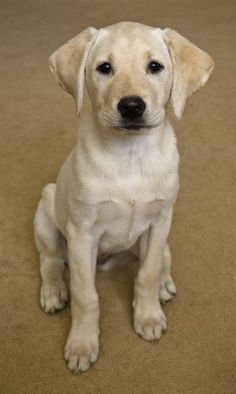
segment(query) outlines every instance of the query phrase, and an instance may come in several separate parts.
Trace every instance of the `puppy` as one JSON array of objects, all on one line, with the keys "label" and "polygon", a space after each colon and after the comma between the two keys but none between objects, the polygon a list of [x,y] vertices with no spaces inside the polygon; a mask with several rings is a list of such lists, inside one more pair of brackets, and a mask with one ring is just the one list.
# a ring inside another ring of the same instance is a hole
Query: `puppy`
[{"label": "puppy", "polygon": [[45,312],[53,313],[64,307],[67,300],[67,293],[63,277],[66,259],[68,259],[70,270],[71,309],[72,323],[65,349],[65,356],[69,369],[75,373],[87,370],[91,364],[97,360],[99,349],[99,303],[95,283],[95,276],[97,260],[105,270],[127,262],[136,256],[141,264],[135,281],[133,303],[135,332],[148,341],[158,340],[166,326],[166,318],[161,307],[161,301],[169,301],[177,291],[170,272],[171,254],[167,240],[171,225],[173,208],[178,190],[178,165],[179,159],[174,132],[166,116],[166,109],[170,100],[177,119],[181,118],[187,98],[205,84],[213,68],[212,58],[174,30],[155,28],[136,23],[123,22],[102,29],[88,28],[54,52],[50,58],[50,67],[60,86],[74,97],[77,112],[80,117],[77,143],[59,173],[56,183],[47,185],[43,190],[34,221],[36,245],[40,255],[40,267],[42,282],[40,301]]}]

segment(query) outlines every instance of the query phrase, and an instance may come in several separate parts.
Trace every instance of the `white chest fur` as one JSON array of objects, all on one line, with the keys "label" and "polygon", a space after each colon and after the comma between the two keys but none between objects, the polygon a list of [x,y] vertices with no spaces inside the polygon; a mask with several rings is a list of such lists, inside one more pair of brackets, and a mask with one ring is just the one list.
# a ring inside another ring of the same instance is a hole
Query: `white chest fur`
[{"label": "white chest fur", "polygon": [[[96,206],[96,218],[92,230],[99,241],[99,254],[110,254],[129,249],[143,232],[147,230],[149,226],[157,221],[161,208],[167,204],[173,197],[176,192],[176,170],[174,173],[170,172],[163,177],[158,174],[159,167],[155,172],[155,167],[150,168],[150,172],[144,170],[144,164],[142,168],[137,163],[131,163],[126,160],[126,168],[119,164],[119,172],[117,171],[116,162],[111,164],[106,172],[104,170],[103,177],[95,173],[93,176],[91,171],[89,182],[87,178],[82,180],[83,187],[83,191],[86,191],[86,201],[91,203],[91,205]],[[146,158],[145,165],[151,162]]]},{"label": "white chest fur", "polygon": [[128,249],[133,245],[141,234],[153,223],[157,220],[161,208],[162,202],[157,200],[154,200],[149,202],[131,201],[130,202],[120,201],[105,202],[100,204],[98,215],[95,225],[95,231],[101,234],[99,248],[99,254],[109,254]]},{"label": "white chest fur", "polygon": [[[69,197],[69,210],[73,212],[73,219],[86,231],[93,232],[99,243],[99,253],[113,253],[130,248],[141,234],[153,223],[157,222],[159,213],[163,207],[172,206],[176,197],[178,188],[178,153],[176,148],[175,139],[171,126],[167,124],[162,130],[154,129],[144,136],[115,139],[111,133],[108,146],[101,145],[101,138],[87,130],[87,133],[74,150],[58,181],[58,186],[62,185],[65,191],[57,194],[64,195],[64,201]],[[62,210],[60,210],[60,216],[64,216]],[[65,181],[66,175],[68,182]]]}]

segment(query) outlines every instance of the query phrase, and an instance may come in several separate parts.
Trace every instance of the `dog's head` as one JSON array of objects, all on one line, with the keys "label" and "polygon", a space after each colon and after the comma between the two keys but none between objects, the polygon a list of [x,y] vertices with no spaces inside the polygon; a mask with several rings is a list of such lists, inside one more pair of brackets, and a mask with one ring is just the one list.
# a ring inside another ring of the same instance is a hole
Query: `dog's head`
[{"label": "dog's head", "polygon": [[85,84],[92,103],[95,115],[102,126],[125,134],[146,132],[151,128],[158,126],[164,119],[166,106],[170,98],[176,118],[181,118],[187,98],[205,84],[213,68],[214,63],[210,56],[172,29],[161,29],[130,22],[123,22],[102,29],[88,28],[54,52],[50,58],[50,66],[60,85],[75,98],[78,114],[82,109],[84,86]]}]

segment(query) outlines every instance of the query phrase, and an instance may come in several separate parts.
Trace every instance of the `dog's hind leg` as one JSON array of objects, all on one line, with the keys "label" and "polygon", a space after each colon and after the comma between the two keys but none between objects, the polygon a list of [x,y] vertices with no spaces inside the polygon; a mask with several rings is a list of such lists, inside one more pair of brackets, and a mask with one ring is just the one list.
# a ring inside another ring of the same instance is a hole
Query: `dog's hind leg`
[{"label": "dog's hind leg", "polygon": [[160,300],[163,304],[164,303],[171,300],[174,296],[176,293],[176,287],[171,275],[171,255],[170,248],[168,244],[166,244],[164,249],[163,258],[163,267],[161,280],[160,293]]},{"label": "dog's hind leg", "polygon": [[40,256],[40,269],[42,281],[40,296],[40,302],[44,311],[48,313],[53,313],[57,310],[63,309],[67,301],[67,293],[65,284],[63,279],[63,275],[65,266],[65,259],[61,239],[62,235],[56,225],[56,221],[54,219],[54,205],[55,189],[56,185],[50,184],[44,188],[42,195],[42,199],[39,201],[34,221],[35,237],[36,246]]}]

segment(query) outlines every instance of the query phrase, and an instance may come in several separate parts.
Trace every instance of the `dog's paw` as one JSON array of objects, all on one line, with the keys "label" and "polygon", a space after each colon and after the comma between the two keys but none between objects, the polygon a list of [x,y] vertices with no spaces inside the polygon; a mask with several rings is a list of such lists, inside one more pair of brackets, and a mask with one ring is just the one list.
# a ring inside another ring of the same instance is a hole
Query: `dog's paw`
[{"label": "dog's paw", "polygon": [[171,300],[176,294],[176,287],[174,282],[170,275],[169,277],[164,277],[161,283],[160,288],[160,292],[159,297],[162,304],[163,302],[163,304]]},{"label": "dog's paw", "polygon": [[67,293],[66,286],[63,280],[50,284],[42,284],[41,288],[40,297],[40,303],[43,310],[47,313],[55,313],[55,312],[64,308],[67,302],[68,298]]},{"label": "dog's paw", "polygon": [[99,347],[98,334],[80,336],[73,334],[73,331],[71,330],[70,334],[69,334],[65,348],[65,359],[67,362],[68,369],[75,374],[86,371],[90,366],[90,365],[96,361],[98,357]]},{"label": "dog's paw", "polygon": [[155,308],[151,307],[150,309],[147,304],[145,307],[139,308],[137,305],[134,310],[134,329],[136,333],[146,340],[149,341],[159,340],[163,331],[167,329],[167,323],[166,318],[160,306],[158,306]]}]

